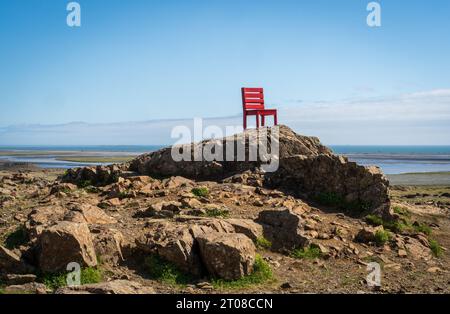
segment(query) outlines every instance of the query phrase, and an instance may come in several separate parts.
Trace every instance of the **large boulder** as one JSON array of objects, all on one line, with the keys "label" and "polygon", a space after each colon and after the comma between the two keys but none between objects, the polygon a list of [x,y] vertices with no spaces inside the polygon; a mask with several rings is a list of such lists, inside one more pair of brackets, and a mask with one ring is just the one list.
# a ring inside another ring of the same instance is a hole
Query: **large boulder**
[{"label": "large boulder", "polygon": [[196,275],[200,275],[202,271],[200,259],[198,254],[195,250],[195,241],[189,229],[186,225],[176,224],[169,222],[158,222],[152,226],[140,237],[136,239],[136,244],[142,251],[158,255],[177,266],[182,270]]},{"label": "large boulder", "polygon": [[73,286],[63,287],[56,290],[55,294],[154,294],[155,292],[153,288],[146,286],[144,286],[137,282],[125,280],[113,280],[113,281],[94,284],[89,284],[77,286]]},{"label": "large boulder", "polygon": [[66,270],[67,265],[72,262],[76,262],[83,266],[97,266],[96,254],[89,229],[87,223],[80,223],[63,221],[45,229],[41,233],[38,240],[39,253],[38,260],[40,270],[44,272],[57,272]]},{"label": "large boulder", "polygon": [[272,242],[272,249],[276,251],[290,251],[293,249],[306,246],[308,244],[308,240],[304,234],[302,217],[294,210],[283,208],[280,209],[266,210],[261,211],[256,221],[262,225],[265,238]]},{"label": "large boulder", "polygon": [[209,273],[213,276],[229,280],[235,280],[252,273],[255,260],[256,249],[254,243],[246,236],[242,234],[231,234],[215,232],[211,232],[198,237],[197,238],[199,245],[202,260]]}]

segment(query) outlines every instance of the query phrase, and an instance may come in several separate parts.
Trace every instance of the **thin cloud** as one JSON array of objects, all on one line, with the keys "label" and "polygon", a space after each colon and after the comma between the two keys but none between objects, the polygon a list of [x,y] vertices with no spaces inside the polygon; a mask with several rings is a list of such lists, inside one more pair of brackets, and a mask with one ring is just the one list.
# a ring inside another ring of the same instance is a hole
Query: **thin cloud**
[{"label": "thin cloud", "polygon": [[[278,107],[280,123],[286,124],[301,134],[318,136],[325,144],[379,145],[419,145],[423,144],[450,145],[450,89],[437,89],[433,90],[385,97],[355,98],[338,101],[321,101],[293,103]],[[97,124],[80,122],[55,125],[16,125],[0,128],[0,145],[167,145],[176,141],[170,136],[172,128],[178,125],[185,125],[192,128],[193,119],[162,120]],[[241,115],[227,117],[209,118],[204,120],[204,126],[215,125],[223,128],[230,125],[241,125],[242,121]],[[250,118],[249,122],[254,125],[254,120]]]}]

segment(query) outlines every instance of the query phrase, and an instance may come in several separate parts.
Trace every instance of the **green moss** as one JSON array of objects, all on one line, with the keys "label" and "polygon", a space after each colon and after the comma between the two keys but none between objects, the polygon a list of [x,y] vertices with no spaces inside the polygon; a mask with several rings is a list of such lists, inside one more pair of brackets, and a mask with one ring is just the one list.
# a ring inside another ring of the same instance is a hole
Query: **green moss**
[{"label": "green moss", "polygon": [[267,283],[274,280],[273,274],[272,270],[270,266],[260,255],[256,255],[253,273],[247,276],[245,276],[237,280],[230,281],[221,279],[213,279],[212,282],[213,287],[217,289],[239,289],[262,284]]},{"label": "green moss", "polygon": [[193,280],[192,276],[183,272],[177,267],[173,264],[167,261],[156,255],[151,255],[145,258],[144,265],[147,272],[152,279],[157,280],[164,283],[172,285],[185,285],[189,283]]},{"label": "green moss", "polygon": [[196,187],[191,190],[191,191],[195,196],[200,197],[205,197],[209,195],[209,191],[207,187]]},{"label": "green moss", "polygon": [[433,239],[430,239],[429,242],[430,248],[432,252],[435,257],[441,257],[443,254],[443,249],[437,241]]},{"label": "green moss", "polygon": [[302,259],[310,259],[321,258],[322,254],[320,250],[317,246],[311,245],[310,246],[303,248],[299,248],[295,249],[291,252],[291,256],[295,258]]},{"label": "green moss", "polygon": [[263,249],[270,249],[272,245],[271,241],[267,240],[265,237],[261,236],[256,239],[256,244],[258,248]]},{"label": "green moss", "polygon": [[24,226],[21,226],[11,233],[7,235],[4,241],[5,247],[9,249],[13,249],[18,247],[21,245],[26,244],[29,240],[28,234]]},{"label": "green moss", "polygon": [[[68,273],[64,272],[58,273],[43,273],[38,275],[37,281],[42,283],[46,285],[49,289],[55,290],[59,288],[67,285],[66,279]],[[97,283],[101,282],[103,278],[103,273],[101,269],[97,267],[87,267],[81,269],[80,280],[82,285],[86,284],[90,284]]]},{"label": "green moss", "polygon": [[378,230],[375,234],[375,241],[378,246],[382,246],[383,245],[390,240],[391,236],[389,232],[384,230]]}]

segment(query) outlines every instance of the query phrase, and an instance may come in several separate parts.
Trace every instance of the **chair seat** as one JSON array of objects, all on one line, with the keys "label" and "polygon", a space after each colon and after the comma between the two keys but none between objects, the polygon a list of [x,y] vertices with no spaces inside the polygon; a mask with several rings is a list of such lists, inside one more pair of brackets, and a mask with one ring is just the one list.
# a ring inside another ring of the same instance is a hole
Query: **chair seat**
[{"label": "chair seat", "polygon": [[260,115],[264,116],[268,115],[272,115],[276,114],[277,110],[275,109],[260,109],[258,110],[245,110],[246,114],[249,115]]}]

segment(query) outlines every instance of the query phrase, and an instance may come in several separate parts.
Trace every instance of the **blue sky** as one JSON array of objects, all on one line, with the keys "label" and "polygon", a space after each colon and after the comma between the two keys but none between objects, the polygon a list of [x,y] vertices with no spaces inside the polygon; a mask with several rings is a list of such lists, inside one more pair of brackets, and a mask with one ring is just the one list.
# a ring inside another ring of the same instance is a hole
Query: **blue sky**
[{"label": "blue sky", "polygon": [[[281,122],[290,125],[298,132],[318,136],[327,144],[450,144],[450,3],[446,0],[380,0],[382,8],[382,27],[372,29],[366,25],[366,0],[329,1],[259,0],[80,0],[82,25],[79,29],[66,26],[66,0],[0,0],[0,144],[46,144],[47,137],[23,136],[31,124],[36,136],[36,125],[63,125],[77,120],[96,126],[120,123],[133,127],[133,121],[201,117],[233,117],[241,114],[240,86],[265,86],[267,102],[279,109]],[[62,131],[52,143],[78,143],[77,135],[64,136]],[[111,144],[107,133],[86,144]],[[153,144],[158,139],[142,136],[142,144]],[[116,144],[126,144],[127,138],[118,139]]]}]

